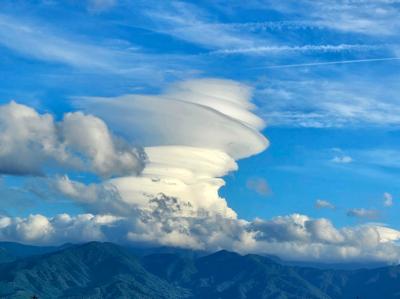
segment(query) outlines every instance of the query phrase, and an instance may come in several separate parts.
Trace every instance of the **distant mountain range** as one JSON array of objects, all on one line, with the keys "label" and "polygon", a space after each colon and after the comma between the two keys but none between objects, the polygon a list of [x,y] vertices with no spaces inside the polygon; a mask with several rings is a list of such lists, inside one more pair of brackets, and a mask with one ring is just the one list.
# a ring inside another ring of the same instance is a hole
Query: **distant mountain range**
[{"label": "distant mountain range", "polygon": [[39,298],[113,298],[219,298],[223,299],[248,298],[266,298],[270,299],[301,298],[307,299],[322,298],[381,299],[400,298],[400,266],[383,267],[372,269],[344,270],[336,269],[322,269],[289,265],[282,263],[276,259],[255,255],[241,255],[226,251],[220,251],[212,254],[164,248],[154,250],[134,249],[120,246],[110,243],[91,242],[86,244],[77,245],[67,244],[60,247],[42,247],[28,246],[15,243],[0,243],[0,298],[30,298],[35,295]]}]

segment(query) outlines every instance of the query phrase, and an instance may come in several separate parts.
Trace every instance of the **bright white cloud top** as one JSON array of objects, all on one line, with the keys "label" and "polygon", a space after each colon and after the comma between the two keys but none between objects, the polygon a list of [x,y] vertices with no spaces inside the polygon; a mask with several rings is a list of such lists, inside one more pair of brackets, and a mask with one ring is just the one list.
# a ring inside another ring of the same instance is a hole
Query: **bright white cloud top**
[{"label": "bright white cloud top", "polygon": [[[5,145],[0,153],[0,170],[3,174],[24,175],[48,174],[46,178],[37,178],[37,185],[44,184],[47,191],[57,198],[68,198],[84,208],[87,213],[79,215],[60,214],[49,217],[34,215],[25,218],[0,216],[0,239],[40,244],[97,240],[186,247],[205,250],[228,249],[238,251],[277,254],[287,259],[334,261],[374,260],[396,262],[400,260],[400,250],[395,242],[400,239],[400,232],[377,224],[336,229],[328,219],[315,219],[297,214],[265,220],[247,221],[239,218],[236,213],[219,194],[219,188],[225,184],[223,176],[238,169],[237,160],[260,153],[268,147],[268,141],[260,132],[265,123],[254,114],[250,88],[238,82],[213,79],[203,79],[182,82],[174,85],[160,95],[127,95],[114,98],[87,98],[80,101],[79,108],[85,112],[68,113],[57,123],[50,114],[40,114],[33,109],[13,102],[0,107],[0,142]],[[71,169],[98,175],[99,183],[72,180],[68,176]]]},{"label": "bright white cloud top", "polygon": [[128,140],[140,140],[148,157],[144,172],[139,176],[114,178],[111,182],[118,189],[123,201],[134,204],[147,205],[149,199],[156,197],[159,193],[178,198],[196,208],[202,208],[226,216],[235,217],[235,212],[228,208],[225,200],[219,197],[218,189],[225,184],[221,178],[229,172],[237,169],[236,159],[248,157],[264,150],[268,145],[267,139],[258,131],[264,127],[264,122],[250,111],[255,107],[251,103],[251,90],[246,86],[229,80],[204,79],[183,82],[172,87],[164,94],[157,96],[130,95],[109,99],[91,99],[81,104],[82,108],[104,119],[111,127]]}]

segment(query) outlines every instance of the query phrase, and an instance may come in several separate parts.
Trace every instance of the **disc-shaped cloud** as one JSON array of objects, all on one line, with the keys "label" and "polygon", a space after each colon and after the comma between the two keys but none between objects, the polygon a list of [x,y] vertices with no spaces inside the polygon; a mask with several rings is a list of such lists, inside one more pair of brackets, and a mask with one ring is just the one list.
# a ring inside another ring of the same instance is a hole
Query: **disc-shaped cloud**
[{"label": "disc-shaped cloud", "polygon": [[[108,183],[116,187],[125,202],[146,208],[149,200],[160,194],[177,198],[193,207],[228,217],[236,217],[236,213],[228,207],[226,201],[219,197],[218,191],[224,184],[222,177],[229,172],[238,169],[235,160],[256,154],[264,150],[268,145],[267,139],[259,132],[264,126],[264,122],[251,111],[255,107],[251,102],[251,89],[245,85],[229,80],[203,79],[182,82],[175,84],[162,94],[149,96],[139,95],[127,95],[114,98],[98,98],[84,99],[80,104],[81,108],[95,114],[102,119],[119,134],[127,139],[145,146],[145,152],[148,158],[144,169],[141,175],[115,178]],[[186,213],[184,208],[179,214]]]},{"label": "disc-shaped cloud", "polygon": [[263,121],[250,111],[253,107],[250,101],[250,93],[247,87],[230,81],[220,80],[199,80],[180,84],[174,89],[170,89],[167,93],[157,96],[127,95],[114,98],[95,98],[83,100],[79,105],[83,109],[95,114],[104,120],[120,134],[133,141],[138,140],[145,146],[157,146],[174,145],[216,149],[226,153],[235,159],[245,158],[263,151],[268,145],[268,141],[259,131],[264,125]]}]

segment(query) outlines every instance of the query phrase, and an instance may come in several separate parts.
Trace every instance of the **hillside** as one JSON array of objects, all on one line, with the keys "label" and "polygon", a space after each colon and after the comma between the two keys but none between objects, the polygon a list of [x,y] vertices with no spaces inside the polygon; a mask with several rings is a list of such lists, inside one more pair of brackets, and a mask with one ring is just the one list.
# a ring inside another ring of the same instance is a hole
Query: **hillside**
[{"label": "hillside", "polygon": [[[256,255],[240,255],[232,252],[222,251],[203,256],[173,251],[139,256],[133,253],[131,249],[108,243],[91,242],[83,245],[71,245],[38,255],[39,249],[16,247],[26,254],[13,261],[0,264],[0,298],[29,298],[34,295],[40,298],[221,298],[277,298],[281,299],[298,298],[320,299],[339,298],[387,299],[400,297],[400,267],[396,266],[371,269],[348,270],[320,269],[308,267],[288,266],[268,257]],[[3,249],[4,255],[10,255]]]}]

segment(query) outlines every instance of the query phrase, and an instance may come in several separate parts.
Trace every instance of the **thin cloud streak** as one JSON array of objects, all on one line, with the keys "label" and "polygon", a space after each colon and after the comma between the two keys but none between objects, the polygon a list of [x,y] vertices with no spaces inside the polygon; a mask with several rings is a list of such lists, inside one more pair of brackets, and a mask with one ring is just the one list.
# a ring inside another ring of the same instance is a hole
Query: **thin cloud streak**
[{"label": "thin cloud streak", "polygon": [[267,66],[252,68],[253,69],[268,69],[289,68],[301,67],[320,66],[325,65],[346,64],[357,63],[370,62],[389,61],[393,61],[400,60],[400,57],[388,57],[384,58],[367,59],[345,60],[335,61],[325,62],[307,63],[299,64],[295,64],[277,65]]},{"label": "thin cloud streak", "polygon": [[335,53],[339,52],[348,51],[367,51],[377,49],[384,47],[383,45],[372,45],[350,44],[341,44],[337,45],[326,44],[322,45],[315,45],[293,46],[266,46],[243,48],[224,49],[213,51],[209,54],[229,55],[242,54],[254,55],[273,54],[277,54],[289,52],[299,52],[301,53],[318,52],[326,53],[331,52]]}]

